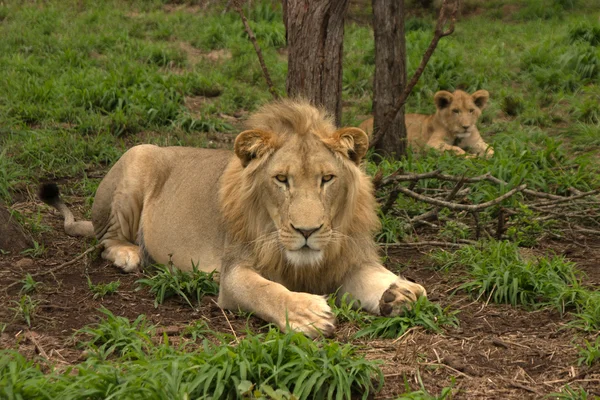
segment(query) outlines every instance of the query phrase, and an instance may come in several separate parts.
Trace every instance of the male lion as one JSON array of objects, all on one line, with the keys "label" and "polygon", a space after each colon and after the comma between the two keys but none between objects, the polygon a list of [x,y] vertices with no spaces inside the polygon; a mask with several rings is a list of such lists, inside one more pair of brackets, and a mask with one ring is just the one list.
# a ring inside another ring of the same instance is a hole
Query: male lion
[{"label": "male lion", "polygon": [[358,128],[336,129],[329,115],[303,101],[286,100],[265,106],[248,120],[249,129],[239,134],[235,141],[234,154],[228,151],[177,147],[162,148],[152,145],[139,145],[127,151],[108,173],[98,187],[92,210],[92,221],[75,222],[71,213],[59,197],[56,186],[45,185],[39,196],[64,214],[66,232],[73,235],[95,235],[105,248],[102,256],[125,271],[136,271],[145,258],[166,264],[170,257],[177,268],[190,270],[193,262],[203,271],[221,270],[218,304],[224,308],[252,312],[281,328],[301,331],[308,335],[331,334],[334,327],[334,317],[324,296],[339,289],[339,297],[348,292],[366,311],[380,315],[396,315],[418,297],[427,295],[424,288],[397,276],[381,265],[372,236],[379,226],[372,183],[359,165],[368,148],[368,136]]},{"label": "male lion", "polygon": [[[491,157],[494,153],[493,149],[483,140],[476,126],[477,121],[489,98],[489,93],[485,90],[479,90],[470,95],[460,90],[454,92],[440,91],[435,94],[434,101],[437,109],[435,114],[431,115],[415,114],[406,114],[405,119],[408,143],[416,148],[432,148],[442,151],[451,151],[457,154],[473,153],[478,156]],[[373,130],[373,117],[361,123],[359,127],[371,135]]]}]

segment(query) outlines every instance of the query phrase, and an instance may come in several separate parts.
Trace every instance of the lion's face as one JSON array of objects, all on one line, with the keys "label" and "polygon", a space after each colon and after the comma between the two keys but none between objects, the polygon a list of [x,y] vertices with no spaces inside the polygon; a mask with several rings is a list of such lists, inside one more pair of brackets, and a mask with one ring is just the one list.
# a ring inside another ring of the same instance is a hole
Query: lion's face
[{"label": "lion's face", "polygon": [[446,129],[457,138],[462,139],[471,136],[482,110],[485,106],[489,97],[489,93],[484,90],[477,91],[471,95],[457,89],[454,93],[444,91],[440,91],[435,94],[434,99],[437,108],[437,112]]},{"label": "lion's face", "polygon": [[314,136],[305,138],[294,137],[274,154],[262,174],[263,190],[268,193],[266,205],[270,216],[277,229],[278,238],[287,259],[295,265],[317,264],[323,259],[324,251],[334,236],[332,221],[348,190],[348,173],[341,160],[334,155],[319,138]]},{"label": "lion's face", "polygon": [[258,239],[267,246],[276,244],[288,262],[296,267],[321,265],[329,247],[344,235],[338,230],[343,223],[342,219],[352,207],[357,195],[360,170],[358,165],[367,148],[367,135],[357,128],[346,128],[324,137],[310,132],[300,135],[280,135],[276,133],[256,130],[244,132],[237,137],[235,147],[236,153],[246,168],[245,174],[251,175],[255,193],[260,193],[260,198],[256,199],[269,216],[272,227]]}]

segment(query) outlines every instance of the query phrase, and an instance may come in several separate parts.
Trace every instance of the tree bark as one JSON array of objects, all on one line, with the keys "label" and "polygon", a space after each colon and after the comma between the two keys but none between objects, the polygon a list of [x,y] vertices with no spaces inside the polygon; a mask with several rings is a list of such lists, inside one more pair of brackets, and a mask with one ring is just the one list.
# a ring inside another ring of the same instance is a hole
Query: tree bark
[{"label": "tree bark", "polygon": [[341,124],[342,100],[342,66],[344,23],[344,19],[350,0],[283,0],[284,22],[286,26],[286,35],[288,43],[288,61],[287,92],[289,97],[301,96],[316,105],[322,106],[334,115],[337,126]]},{"label": "tree bark", "polygon": [[[373,105],[374,115],[374,133],[377,133],[378,127],[384,127],[391,118],[396,110],[396,106],[406,84],[406,51],[404,31],[404,0],[372,0],[374,37],[375,41],[375,65]],[[404,108],[390,124],[375,145],[377,153],[386,155],[399,159],[405,156],[407,147]]]}]

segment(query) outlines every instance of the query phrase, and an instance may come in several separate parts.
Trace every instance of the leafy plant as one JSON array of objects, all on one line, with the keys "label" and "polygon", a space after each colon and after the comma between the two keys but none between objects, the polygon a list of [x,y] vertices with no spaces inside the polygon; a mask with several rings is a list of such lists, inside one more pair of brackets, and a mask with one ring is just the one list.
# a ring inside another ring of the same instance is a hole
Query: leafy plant
[{"label": "leafy plant", "polygon": [[206,295],[217,295],[219,288],[218,283],[214,281],[214,277],[215,271],[208,273],[199,270],[196,265],[192,264],[192,270],[188,273],[175,268],[171,263],[168,265],[155,264],[153,274],[147,278],[138,280],[137,283],[142,287],[148,287],[151,293],[155,295],[155,307],[163,303],[165,299],[176,295],[182,298],[190,307],[194,307],[192,301],[198,302]]},{"label": "leafy plant", "polygon": [[93,294],[94,292],[93,299],[102,298],[106,295],[114,294],[118,289],[120,285],[120,281],[119,280],[103,284],[93,284],[89,276],[87,276],[88,287]]},{"label": "leafy plant", "polygon": [[468,268],[470,279],[459,287],[479,298],[484,297],[498,303],[504,303],[536,306],[552,304],[560,310],[577,307],[585,297],[585,291],[581,286],[579,279],[580,274],[573,264],[561,257],[544,258],[526,260],[521,257],[517,245],[508,241],[488,242],[481,248],[473,245],[464,247],[451,254],[442,250],[433,253],[432,258],[441,269],[448,269],[458,265],[462,265]]},{"label": "leafy plant", "polygon": [[596,338],[595,342],[584,341],[584,346],[577,346],[579,353],[578,365],[586,364],[589,368],[595,363],[600,361],[600,336]]},{"label": "leafy plant", "polygon": [[36,291],[37,291],[39,286],[42,285],[42,282],[35,281],[31,274],[28,273],[22,281],[21,281],[23,285],[21,289],[21,293],[28,294],[32,293]]},{"label": "leafy plant", "polygon": [[420,326],[431,332],[440,332],[443,326],[458,327],[457,312],[451,312],[447,309],[443,309],[439,304],[430,302],[426,297],[421,297],[407,308],[403,315],[391,317],[370,317],[368,321],[356,335],[357,338],[367,336],[372,338],[376,337],[387,338],[395,338],[400,336],[406,332],[409,328],[416,326]]},{"label": "leafy plant", "polygon": [[104,319],[94,325],[87,326],[77,331],[75,335],[79,337],[86,336],[90,339],[79,342],[81,346],[92,349],[100,358],[104,359],[113,354],[117,356],[136,359],[141,357],[152,348],[153,343],[151,337],[155,330],[154,326],[148,324],[144,315],[140,315],[132,322],[128,319],[124,317],[116,316],[108,309],[101,307],[100,312],[104,315]]},{"label": "leafy plant", "polygon": [[18,301],[12,301],[15,305],[15,307],[11,307],[10,309],[15,312],[15,318],[19,318],[23,319],[26,324],[30,327],[32,322],[33,318],[37,312],[37,309],[41,301],[32,299],[29,295],[23,294]]}]

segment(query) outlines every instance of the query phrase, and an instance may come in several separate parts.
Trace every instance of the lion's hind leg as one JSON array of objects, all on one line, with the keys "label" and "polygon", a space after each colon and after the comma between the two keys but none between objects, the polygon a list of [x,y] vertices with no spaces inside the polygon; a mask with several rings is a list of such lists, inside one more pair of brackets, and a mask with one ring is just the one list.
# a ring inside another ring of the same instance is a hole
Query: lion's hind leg
[{"label": "lion's hind leg", "polygon": [[102,256],[106,260],[110,261],[125,272],[134,272],[140,268],[141,260],[141,256],[140,247],[134,244],[125,241],[108,239],[103,241],[104,249]]}]

